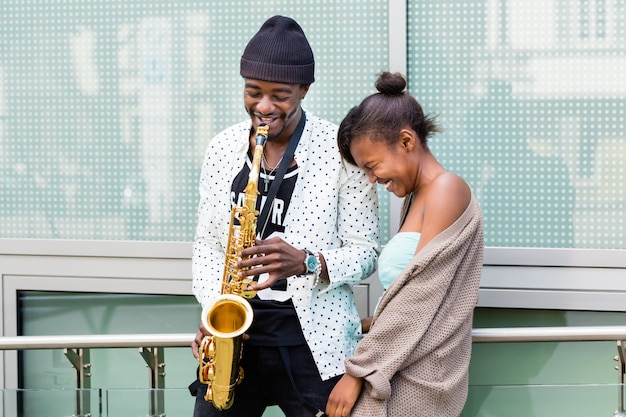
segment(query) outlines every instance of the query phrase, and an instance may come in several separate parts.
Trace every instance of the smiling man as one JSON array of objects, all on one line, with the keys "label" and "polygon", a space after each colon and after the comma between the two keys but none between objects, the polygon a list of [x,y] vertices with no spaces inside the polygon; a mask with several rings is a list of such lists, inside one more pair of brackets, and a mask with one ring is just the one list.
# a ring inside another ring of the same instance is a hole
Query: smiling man
[{"label": "smiling man", "polygon": [[[203,306],[220,295],[232,206],[241,202],[248,181],[257,128],[262,124],[269,126],[269,135],[264,147],[259,170],[257,208],[260,212],[256,228],[257,244],[242,250],[238,267],[242,275],[254,279],[257,295],[249,300],[253,310],[253,321],[245,339],[241,364],[244,371],[243,381],[235,387],[233,406],[220,412],[204,399],[207,386],[197,381],[190,385],[191,394],[196,396],[195,416],[217,416],[260,417],[267,406],[278,405],[287,417],[316,416],[323,414],[329,394],[344,371],[343,361],[352,354],[362,331],[351,287],[375,271],[378,249],[378,203],[375,186],[359,168],[343,163],[337,147],[335,125],[304,111],[301,105],[315,79],[313,52],[301,27],[291,17],[275,16],[266,21],[246,46],[240,62],[240,73],[244,80],[244,104],[250,119],[225,129],[209,142],[201,172],[197,230],[193,252],[193,292]],[[201,324],[192,346],[193,354],[198,358],[198,347],[209,332]]]}]

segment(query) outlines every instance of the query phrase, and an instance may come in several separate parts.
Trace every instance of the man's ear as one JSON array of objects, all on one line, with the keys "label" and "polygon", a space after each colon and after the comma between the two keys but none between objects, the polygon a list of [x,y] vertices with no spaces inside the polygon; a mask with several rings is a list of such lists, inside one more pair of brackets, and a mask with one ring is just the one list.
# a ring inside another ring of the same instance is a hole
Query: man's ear
[{"label": "man's ear", "polygon": [[309,88],[310,85],[306,84],[308,85],[301,85],[300,88],[300,99],[303,100],[308,92]]}]

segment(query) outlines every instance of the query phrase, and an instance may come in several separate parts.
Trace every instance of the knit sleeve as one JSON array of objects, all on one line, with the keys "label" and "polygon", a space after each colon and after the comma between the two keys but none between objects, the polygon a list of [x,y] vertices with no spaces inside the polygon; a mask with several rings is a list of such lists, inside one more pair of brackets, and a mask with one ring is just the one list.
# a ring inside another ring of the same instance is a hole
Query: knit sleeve
[{"label": "knit sleeve", "polygon": [[412,356],[431,322],[443,297],[452,274],[432,274],[426,278],[421,268],[404,274],[410,277],[384,306],[379,307],[372,327],[359,344],[354,355],[346,360],[346,372],[351,375],[364,378],[371,386],[371,395],[378,399],[385,399],[389,397],[391,390],[390,382],[392,377],[409,362],[416,359]]}]

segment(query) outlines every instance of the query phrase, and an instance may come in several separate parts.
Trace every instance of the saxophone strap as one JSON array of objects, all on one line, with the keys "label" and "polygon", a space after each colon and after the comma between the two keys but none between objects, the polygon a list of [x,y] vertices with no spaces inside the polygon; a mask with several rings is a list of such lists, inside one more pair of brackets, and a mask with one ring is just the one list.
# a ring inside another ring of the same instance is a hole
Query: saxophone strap
[{"label": "saxophone strap", "polygon": [[292,134],[285,152],[282,158],[280,165],[270,188],[263,207],[257,221],[258,224],[263,226],[259,235],[262,240],[269,218],[269,214],[272,207],[273,200],[277,193],[283,178],[291,162],[303,131],[306,120],[306,116],[303,109],[301,116],[295,131]]}]

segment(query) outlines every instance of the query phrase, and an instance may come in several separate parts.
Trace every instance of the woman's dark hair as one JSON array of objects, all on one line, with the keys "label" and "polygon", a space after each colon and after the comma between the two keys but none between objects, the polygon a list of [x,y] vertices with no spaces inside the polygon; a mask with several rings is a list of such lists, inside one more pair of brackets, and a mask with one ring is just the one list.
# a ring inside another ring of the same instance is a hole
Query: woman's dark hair
[{"label": "woman's dark hair", "polygon": [[386,142],[391,145],[397,140],[400,130],[404,128],[409,128],[415,131],[419,137],[421,143],[426,147],[428,138],[432,133],[441,131],[434,118],[429,115],[425,116],[418,101],[405,91],[408,82],[401,73],[381,72],[376,82],[376,88],[378,92],[367,97],[357,106],[352,108],[341,122],[338,132],[338,145],[340,153],[345,160],[354,165],[356,163],[350,152],[350,146],[354,137],[368,135],[373,140]]}]

